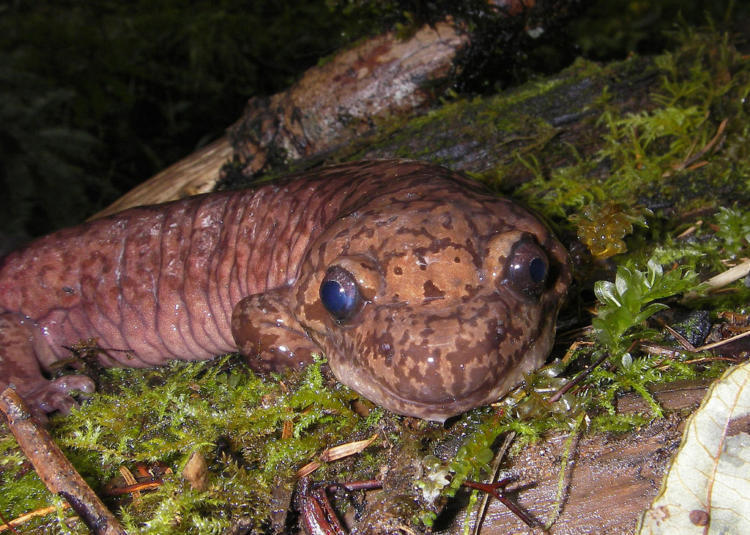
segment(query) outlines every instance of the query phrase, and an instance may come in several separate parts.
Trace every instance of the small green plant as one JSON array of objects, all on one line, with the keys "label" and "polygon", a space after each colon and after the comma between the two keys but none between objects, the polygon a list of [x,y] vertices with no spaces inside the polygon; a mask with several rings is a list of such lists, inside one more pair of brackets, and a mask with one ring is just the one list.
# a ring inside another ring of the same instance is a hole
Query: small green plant
[{"label": "small green plant", "polygon": [[638,269],[632,262],[618,267],[614,282],[598,281],[593,288],[600,303],[596,317],[592,321],[596,342],[602,347],[594,352],[595,356],[607,355],[610,363],[617,364],[615,368],[599,367],[592,372],[589,382],[598,384],[598,388],[602,393],[598,401],[612,417],[615,413],[614,400],[617,393],[632,389],[644,398],[655,416],[662,416],[661,407],[648,390],[647,385],[664,380],[667,375],[673,378],[692,376],[693,370],[673,360],[670,373],[658,370],[653,359],[649,355],[634,359],[629,350],[634,341],[652,334],[645,325],[645,321],[656,313],[669,307],[658,300],[698,288],[696,282],[697,273],[682,266],[666,272],[653,256],[648,261],[645,271]]},{"label": "small green plant", "polygon": [[665,272],[660,264],[652,258],[648,260],[646,270],[642,271],[631,264],[618,267],[614,282],[606,281],[598,281],[594,287],[595,294],[600,303],[596,317],[592,322],[598,340],[615,359],[619,357],[624,366],[629,366],[632,360],[627,351],[632,341],[643,334],[640,328],[644,321],[660,310],[668,308],[665,304],[655,301],[695,288],[696,272],[681,267]]}]

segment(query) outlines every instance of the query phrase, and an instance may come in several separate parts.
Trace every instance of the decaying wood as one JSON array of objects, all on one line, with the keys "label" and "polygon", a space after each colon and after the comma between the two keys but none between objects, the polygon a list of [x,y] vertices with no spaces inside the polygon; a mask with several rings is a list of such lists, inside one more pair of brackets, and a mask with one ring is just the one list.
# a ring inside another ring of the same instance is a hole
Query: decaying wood
[{"label": "decaying wood", "polygon": [[[667,418],[654,420],[650,425],[629,434],[600,434],[582,438],[574,445],[565,476],[565,491],[560,516],[549,531],[553,535],[607,534],[611,535],[632,534],[641,515],[656,495],[673,456],[680,444],[683,423],[691,411],[699,405],[707,389],[706,383],[685,382],[662,387],[654,395],[664,408],[673,412]],[[525,448],[523,452],[504,464],[501,476],[511,475],[516,477],[515,481],[506,487],[506,492],[518,505],[544,524],[555,515],[558,507],[557,493],[561,462],[569,436],[555,435],[542,442]],[[487,535],[541,533],[541,530],[531,530],[501,504],[492,500],[480,534]],[[644,412],[644,404],[638,395],[627,395],[618,402],[618,412]],[[450,533],[462,533],[463,513],[459,513],[458,522]]]},{"label": "decaying wood", "polygon": [[400,40],[393,31],[376,37],[356,47],[337,54],[332,61],[307,71],[299,82],[286,91],[268,98],[251,98],[243,117],[230,128],[230,137],[246,176],[251,176],[266,168],[272,158],[282,158],[288,162],[332,149],[339,144],[370,130],[377,119],[412,111],[430,104],[435,98],[429,87],[450,76],[456,54],[469,42],[468,36],[457,31],[453,24],[443,21],[433,27],[424,26],[407,40]]},{"label": "decaying wood", "polygon": [[290,161],[328,151],[345,141],[371,129],[375,122],[396,114],[406,114],[432,104],[438,94],[433,88],[443,79],[448,79],[457,53],[468,44],[468,36],[460,33],[453,24],[443,22],[421,28],[410,38],[402,40],[393,32],[380,35],[339,53],[326,63],[309,69],[300,80],[287,90],[272,96],[251,98],[242,117],[229,129],[229,137],[223,137],[174,164],[127,193],[110,206],[94,215],[91,219],[105,216],[138,205],[161,203],[213,190],[219,180],[221,167],[234,156],[247,177],[267,169],[269,162],[280,159]]},{"label": "decaying wood", "polygon": [[59,448],[46,430],[32,417],[30,412],[16,392],[11,388],[7,388],[0,396],[0,409],[5,415],[9,427],[20,447],[33,466],[40,478],[52,493],[63,497],[83,520],[92,533],[104,535],[122,535],[126,533],[118,521],[78,473]]}]

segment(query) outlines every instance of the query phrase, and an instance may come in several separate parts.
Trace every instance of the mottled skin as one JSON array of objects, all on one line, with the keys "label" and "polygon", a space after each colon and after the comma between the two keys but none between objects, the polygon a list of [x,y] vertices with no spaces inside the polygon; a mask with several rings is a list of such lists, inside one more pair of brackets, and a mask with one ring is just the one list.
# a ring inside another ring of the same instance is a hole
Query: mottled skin
[{"label": "mottled skin", "polygon": [[[151,366],[173,359],[201,360],[240,348],[254,368],[264,370],[309,363],[322,348],[336,377],[369,399],[395,412],[440,421],[473,407],[492,402],[544,361],[552,345],[557,312],[570,280],[567,252],[537,219],[511,201],[486,194],[473,183],[444,168],[410,161],[376,161],[342,165],[304,174],[254,190],[212,194],[158,206],[138,208],[47,236],[0,260],[0,389],[11,383],[43,412],[71,407],[70,389],[93,390],[93,383],[86,376],[72,375],[50,382],[39,373],[69,353],[64,347],[92,338],[104,349],[100,357],[104,365]],[[337,321],[321,302],[320,287],[333,268],[356,279],[357,305],[352,316]],[[527,262],[540,256],[545,262],[544,280],[528,282]],[[521,278],[510,276],[510,265],[520,266]]]}]

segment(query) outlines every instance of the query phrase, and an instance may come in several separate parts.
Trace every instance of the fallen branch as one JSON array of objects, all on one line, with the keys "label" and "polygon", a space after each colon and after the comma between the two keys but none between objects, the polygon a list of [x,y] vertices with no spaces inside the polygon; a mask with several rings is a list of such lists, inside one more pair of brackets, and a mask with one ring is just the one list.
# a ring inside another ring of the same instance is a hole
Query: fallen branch
[{"label": "fallen branch", "polygon": [[[57,506],[48,506],[50,507],[41,508],[30,512],[15,518],[9,521],[3,521],[3,523],[0,527],[0,532],[10,530],[14,533],[18,532],[13,528],[20,526],[34,518],[41,516],[45,516],[54,512],[57,511]],[[69,504],[63,504],[63,508],[70,508]]]},{"label": "fallen branch", "polygon": [[126,535],[125,531],[115,517],[104,505],[64,455],[47,431],[32,417],[28,408],[13,388],[6,388],[0,395],[0,409],[6,417],[8,425],[22,450],[34,467],[40,478],[52,493],[63,497],[82,519],[92,533],[99,535]]}]

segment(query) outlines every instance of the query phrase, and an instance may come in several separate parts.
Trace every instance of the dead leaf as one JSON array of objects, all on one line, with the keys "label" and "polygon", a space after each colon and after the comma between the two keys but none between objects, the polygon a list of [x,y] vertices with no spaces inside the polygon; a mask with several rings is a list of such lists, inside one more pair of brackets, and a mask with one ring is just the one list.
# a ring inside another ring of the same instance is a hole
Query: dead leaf
[{"label": "dead leaf", "polygon": [[750,361],[729,370],[710,388],[699,409],[688,420],[680,449],[669,471],[659,494],[641,519],[639,535],[682,534],[750,534]]},{"label": "dead leaf", "polygon": [[200,452],[194,451],[183,468],[182,475],[190,484],[192,489],[200,491],[205,490],[207,483],[207,476],[208,469],[206,461]]}]

